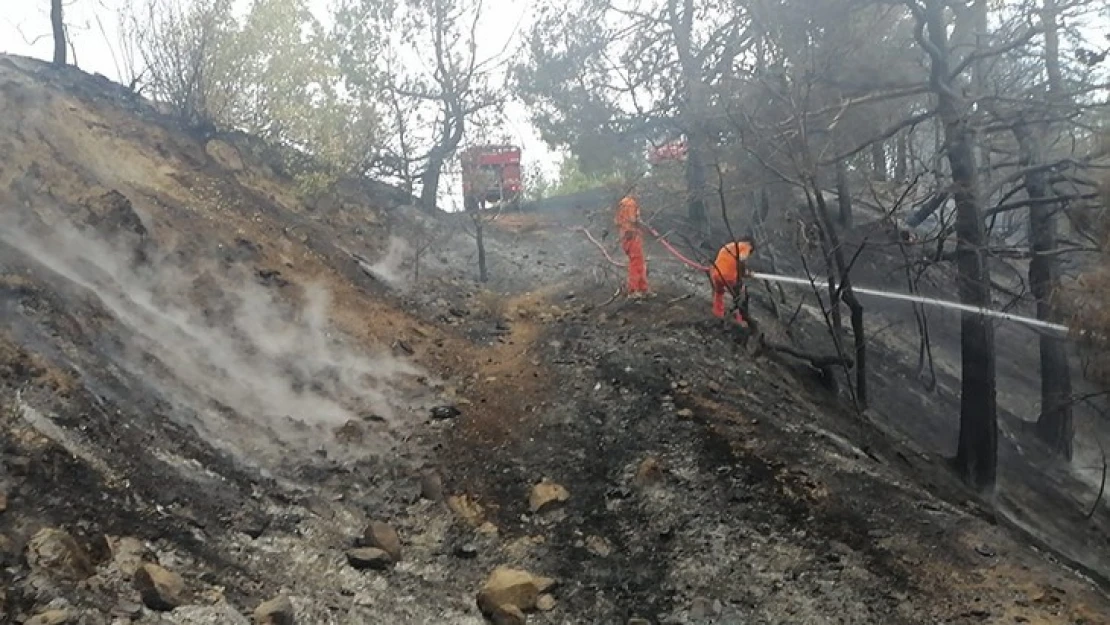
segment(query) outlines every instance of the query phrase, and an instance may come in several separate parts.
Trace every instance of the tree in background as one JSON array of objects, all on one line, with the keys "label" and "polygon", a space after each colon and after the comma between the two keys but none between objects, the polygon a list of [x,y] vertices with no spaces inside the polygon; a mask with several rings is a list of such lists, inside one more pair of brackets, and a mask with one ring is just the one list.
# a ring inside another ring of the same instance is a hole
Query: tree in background
[{"label": "tree in background", "polygon": [[[340,11],[338,23],[345,42],[343,50],[349,64],[376,69],[376,75],[364,68],[362,75],[366,78],[356,87],[382,93],[391,113],[384,121],[388,138],[377,157],[377,162],[394,170],[403,179],[419,181],[420,207],[426,211],[434,210],[444,168],[455,155],[471,124],[482,114],[500,105],[506,97],[503,89],[493,88],[492,83],[499,61],[497,57],[481,59],[477,51],[477,31],[484,9],[481,0],[415,0],[394,6],[384,5],[376,0],[348,0]],[[365,53],[357,49],[358,33],[374,22],[379,33],[388,33],[389,50],[382,59],[365,58]]]},{"label": "tree in background", "polygon": [[59,67],[67,65],[67,43],[65,25],[63,15],[63,7],[62,0],[51,0],[51,9],[50,14],[52,27],[54,48],[53,57],[53,64]]},{"label": "tree in background", "polygon": [[586,172],[612,170],[619,159],[640,156],[649,139],[662,135],[685,134],[687,147],[685,174],[687,218],[703,234],[707,224],[707,170],[713,163],[711,130],[707,118],[710,96],[706,85],[731,69],[733,63],[751,44],[745,30],[747,12],[743,2],[726,2],[723,7],[685,0],[656,0],[627,4],[606,0],[581,0],[544,6],[529,38],[530,57],[516,68],[518,89],[525,102],[533,107],[533,119],[547,143],[568,148]]}]

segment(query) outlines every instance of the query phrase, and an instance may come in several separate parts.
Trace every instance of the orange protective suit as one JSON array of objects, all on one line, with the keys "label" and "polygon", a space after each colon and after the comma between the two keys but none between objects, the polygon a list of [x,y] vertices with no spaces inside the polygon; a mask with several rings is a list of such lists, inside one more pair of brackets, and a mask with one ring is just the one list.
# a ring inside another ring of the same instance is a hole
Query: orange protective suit
[{"label": "orange protective suit", "polygon": [[[753,250],[752,244],[746,241],[727,243],[720,250],[714,263],[709,272],[714,293],[713,308],[713,314],[719,318],[724,318],[725,312],[724,295],[726,290],[736,294],[737,288],[744,289],[742,278],[748,274],[745,262]],[[736,320],[742,323],[747,323],[737,311]]]},{"label": "orange protective suit", "polygon": [[643,238],[638,226],[640,217],[639,206],[635,199],[630,196],[626,196],[620,201],[616,215],[615,222],[620,232],[622,248],[629,258],[628,273],[628,293],[648,293],[647,271],[643,250]]}]

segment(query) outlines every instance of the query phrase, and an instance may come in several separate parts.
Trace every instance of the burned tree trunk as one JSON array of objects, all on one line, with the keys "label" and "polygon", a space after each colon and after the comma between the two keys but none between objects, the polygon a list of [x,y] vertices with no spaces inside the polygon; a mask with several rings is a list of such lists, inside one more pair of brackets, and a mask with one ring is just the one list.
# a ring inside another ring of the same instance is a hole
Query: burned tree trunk
[{"label": "burned tree trunk", "polygon": [[442,158],[437,155],[432,155],[429,159],[425,170],[421,176],[421,180],[422,186],[420,200],[420,206],[421,210],[431,213],[435,211],[437,207],[437,198],[440,179],[444,163]]},{"label": "burned tree trunk", "polygon": [[63,14],[62,0],[51,0],[51,19],[54,43],[53,64],[59,67],[67,65],[67,44]]},{"label": "burned tree trunk", "polygon": [[895,174],[895,179],[899,182],[905,182],[908,178],[908,157],[907,138],[906,133],[899,133],[896,140],[896,151]]},{"label": "burned tree trunk", "polygon": [[488,282],[488,273],[486,253],[486,249],[484,243],[484,225],[483,220],[480,214],[475,214],[474,220],[475,226],[475,236],[477,245],[479,274],[479,280],[482,284]]},{"label": "burned tree trunk", "polygon": [[700,131],[692,127],[687,133],[687,141],[688,149],[686,163],[685,177],[688,197],[688,221],[700,232],[708,232],[708,216],[705,198],[705,190],[707,182],[707,176],[703,153],[703,143]]},{"label": "burned tree trunk", "polygon": [[[1066,344],[1062,338],[1042,334],[1039,339],[1041,378],[1041,412],[1035,428],[1037,435],[1062,457],[1070,461],[1072,457],[1074,432],[1072,408],[1072,382]],[[1059,280],[1059,268],[1055,252],[1057,244],[1056,204],[1035,201],[1029,207],[1029,224],[1032,253],[1029,269],[1030,288],[1036,301],[1037,319],[1053,321],[1057,316],[1054,296]],[[1062,73],[1060,68],[1057,11],[1055,0],[1044,0],[1041,14],[1045,35],[1045,60],[1051,104],[1065,104]],[[1044,163],[1043,142],[1036,133],[1047,136],[1051,128],[1046,123],[1032,128],[1020,122],[1013,127],[1024,166],[1029,167]],[[1029,200],[1047,199],[1052,193],[1043,170],[1030,169],[1024,180]]]},{"label": "burned tree trunk", "polygon": [[[978,181],[972,140],[974,136],[967,117],[968,112],[951,75],[944,0],[924,0],[923,6],[911,0],[910,7],[918,21],[917,36],[919,44],[928,52],[931,65],[930,85],[937,98],[938,114],[943,125],[944,140],[952,177],[957,213],[956,217],[958,288],[961,303],[983,308],[990,306],[990,276],[985,253],[986,239],[977,192]],[[964,311],[961,315],[961,416],[958,449],[954,464],[964,481],[981,492],[993,491],[996,482],[998,437],[997,426],[996,370],[993,327],[984,314]],[[927,27],[928,39],[923,35]]]},{"label": "burned tree trunk", "polygon": [[871,146],[871,150],[873,174],[874,181],[887,181],[887,163],[885,149],[885,145],[880,141],[876,141]]},{"label": "burned tree trunk", "polygon": [[841,226],[846,229],[851,229],[853,226],[853,211],[850,186],[848,178],[846,163],[842,160],[837,162],[836,167],[836,183],[838,199],[839,219]]},{"label": "burned tree trunk", "polygon": [[839,308],[841,299],[849,307],[855,354],[855,389],[854,398],[859,409],[863,410],[867,408],[869,399],[866,372],[866,339],[863,318],[863,307],[858,300],[852,287],[849,267],[844,255],[840,239],[833,225],[833,221],[826,202],[815,178],[811,178],[807,183],[807,196],[812,192],[813,198],[809,203],[811,213],[817,224],[821,233],[821,242],[830,274],[830,303],[833,319],[833,338],[839,353],[842,349],[843,342]]},{"label": "burned tree trunk", "polygon": [[[1066,344],[1062,338],[1042,333],[1039,338],[1041,385],[1041,412],[1035,430],[1040,438],[1068,461],[1072,458],[1073,423],[1072,410],[1072,385]],[[1030,289],[1036,301],[1036,317],[1041,320],[1052,320],[1056,317],[1054,294],[1059,272],[1054,254],[1056,238],[1055,206],[1047,204],[1030,206],[1029,226],[1033,254],[1029,266]],[[1026,185],[1030,199],[1044,198],[1048,196],[1043,173],[1026,176]],[[1030,178],[1041,178],[1031,182]]]},{"label": "burned tree trunk", "polygon": [[674,37],[675,45],[680,67],[686,108],[684,114],[686,129],[687,156],[685,174],[687,191],[688,219],[693,226],[704,234],[708,234],[708,215],[705,194],[707,186],[706,153],[708,142],[702,120],[707,108],[707,100],[700,65],[693,48],[694,0],[668,0],[668,17]]}]

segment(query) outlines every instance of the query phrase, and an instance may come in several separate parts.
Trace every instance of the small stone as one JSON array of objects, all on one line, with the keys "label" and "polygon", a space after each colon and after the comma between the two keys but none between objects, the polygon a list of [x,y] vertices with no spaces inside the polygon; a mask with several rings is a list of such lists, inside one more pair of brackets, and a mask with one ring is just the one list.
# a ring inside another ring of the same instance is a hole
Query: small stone
[{"label": "small stone", "polygon": [[979,545],[975,547],[977,553],[984,557],[994,557],[998,554],[988,546],[984,545]]},{"label": "small stone", "polygon": [[254,625],[295,625],[295,613],[292,603],[287,596],[283,595],[260,604],[253,612]]},{"label": "small stone", "polygon": [[272,523],[272,518],[267,514],[262,512],[249,510],[243,510],[235,516],[235,525],[238,530],[252,539],[257,539],[262,536]]},{"label": "small stone", "polygon": [[73,617],[69,611],[65,610],[49,610],[38,614],[26,621],[24,625],[64,625],[73,622]]},{"label": "small stone", "polygon": [[552,594],[541,594],[536,601],[536,609],[540,611],[547,612],[552,611],[556,605],[556,600]]},{"label": "small stone", "polygon": [[6,511],[8,507],[8,494],[7,489],[4,485],[0,485],[0,514]]},{"label": "small stone", "polygon": [[169,611],[186,603],[186,589],[184,580],[181,576],[158,565],[150,563],[146,563],[136,571],[134,578],[134,586],[139,592],[143,602],[148,608],[158,611]]},{"label": "small stone", "polygon": [[357,547],[371,547],[383,550],[395,561],[400,561],[402,557],[402,544],[398,534],[390,525],[379,521],[372,521],[365,529],[363,535],[358,543]]},{"label": "small stone", "polygon": [[349,550],[346,555],[348,561],[353,568],[360,570],[386,570],[395,562],[388,552],[378,548],[367,547]]},{"label": "small stone", "polygon": [[[172,623],[179,625],[251,625],[250,620],[241,614],[237,609],[222,599],[213,605],[189,605],[175,609],[172,613]],[[171,621],[166,620],[154,621],[160,625]]]},{"label": "small stone", "polygon": [[453,551],[455,556],[461,559],[472,559],[478,556],[478,548],[474,545],[470,543],[466,543],[458,546]]},{"label": "small stone", "polygon": [[554,586],[556,582],[550,578],[536,576],[526,571],[502,566],[493,571],[477,595],[477,603],[480,610],[488,616],[494,617],[498,613],[512,607],[521,612],[534,609],[539,596]]},{"label": "small stone", "polygon": [[635,482],[640,485],[648,485],[658,483],[663,478],[663,470],[660,462],[655,456],[649,456],[640,463],[635,476]]},{"label": "small stone", "polygon": [[343,444],[355,444],[363,442],[365,435],[365,431],[363,425],[354,419],[352,419],[334,430],[334,435],[337,441]]},{"label": "small stone", "polygon": [[710,381],[706,384],[709,391],[715,394],[719,394],[721,391],[721,385],[714,381]]},{"label": "small stone", "polygon": [[431,415],[433,419],[442,420],[447,420],[456,418],[462,414],[460,410],[457,407],[449,405],[443,405],[432,408]]},{"label": "small stone", "polygon": [[149,554],[144,544],[140,540],[129,537],[116,538],[107,536],[107,540],[113,563],[126,579],[131,579],[143,564],[145,559]]},{"label": "small stone", "polygon": [[49,572],[73,580],[83,580],[91,576],[95,571],[90,559],[85,551],[70,534],[59,529],[47,528],[39,531],[31,539],[27,547],[27,562],[34,569]]},{"label": "small stone", "polygon": [[592,535],[586,538],[585,544],[588,551],[594,555],[600,557],[606,557],[612,553],[612,548],[606,539]]},{"label": "small stone", "polygon": [[483,522],[483,510],[481,506],[475,502],[467,495],[463,494],[449,497],[447,500],[449,508],[469,524],[475,527],[481,526]]},{"label": "small stone", "polygon": [[438,472],[433,470],[429,470],[422,473],[420,485],[421,489],[421,496],[431,501],[438,502],[444,500],[444,487],[442,478]]},{"label": "small stone", "polygon": [[718,606],[712,601],[705,597],[695,597],[691,605],[690,612],[690,616],[694,619],[699,620],[703,620],[716,615]]},{"label": "small stone", "polygon": [[570,494],[566,488],[545,478],[541,481],[533,486],[529,499],[529,506],[532,513],[537,513],[569,500]]},{"label": "small stone", "polygon": [[690,408],[684,408],[677,411],[676,414],[680,419],[693,419],[694,413]]}]

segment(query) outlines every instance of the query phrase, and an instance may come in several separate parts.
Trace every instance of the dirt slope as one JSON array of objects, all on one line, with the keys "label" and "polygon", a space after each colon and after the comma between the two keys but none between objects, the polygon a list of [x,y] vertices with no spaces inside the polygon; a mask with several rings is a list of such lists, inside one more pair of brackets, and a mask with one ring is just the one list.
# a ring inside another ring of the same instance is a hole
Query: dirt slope
[{"label": "dirt slope", "polygon": [[[4,592],[0,611],[9,622],[240,623],[262,601],[287,594],[299,623],[482,623],[473,594],[496,566],[511,565],[557,580],[534,623],[863,623],[1104,623],[1110,611],[1105,595],[1000,529],[924,491],[916,479],[943,481],[943,472],[848,413],[803,370],[749,353],[708,316],[703,284],[679,268],[652,264],[659,295],[641,303],[612,298],[620,273],[597,261],[597,249],[566,227],[582,221],[573,214],[505,216],[489,229],[492,282],[483,288],[473,283],[474,251],[463,218],[428,219],[398,205],[403,198],[387,187],[349,182],[324,195],[303,196],[273,154],[243,137],[194,137],[105,81],[21,59],[0,58],[0,315],[0,429],[0,552]],[[349,551],[372,519],[397,530],[403,555],[382,571],[352,567]],[[566,487],[567,500],[536,513],[528,503],[533,485],[545,478]],[[431,240],[415,284],[412,248]]]}]

